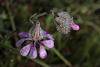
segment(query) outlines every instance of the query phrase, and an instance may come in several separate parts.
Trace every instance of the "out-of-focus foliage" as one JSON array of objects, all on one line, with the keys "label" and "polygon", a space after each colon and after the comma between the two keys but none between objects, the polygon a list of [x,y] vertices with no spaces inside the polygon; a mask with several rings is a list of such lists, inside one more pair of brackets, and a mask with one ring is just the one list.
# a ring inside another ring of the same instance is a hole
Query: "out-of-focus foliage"
[{"label": "out-of-focus foliage", "polygon": [[[72,16],[73,16],[74,22],[75,22],[80,26],[80,30],[79,31],[75,31],[71,30],[71,32],[66,35],[63,35],[56,30],[56,26],[54,25],[54,21],[52,17],[53,16],[47,15],[40,18],[39,19],[41,23],[41,27],[49,33],[53,35],[55,46],[60,53],[72,63],[73,67],[100,67],[100,0],[2,0],[2,1],[0,0],[0,45],[8,45],[17,49],[22,49],[20,48],[16,48],[15,46],[16,42],[18,39],[17,35],[13,36],[8,40],[6,39],[9,35],[13,35],[10,33],[13,31],[11,22],[11,18],[14,20],[15,24],[16,28],[17,27],[29,17],[35,13],[40,13],[51,10],[56,8],[60,10],[63,10],[67,12]],[[23,57],[20,55],[9,49],[3,48],[5,47],[0,47],[0,67],[40,67],[42,66],[28,59]],[[48,55],[46,59],[42,60],[53,67],[66,67],[66,66],[56,55],[53,51],[48,49]],[[29,23],[17,30],[17,33],[22,31],[27,32],[32,25],[33,24]],[[7,7],[7,3],[9,3],[9,12],[7,8]],[[26,42],[22,45],[25,45],[29,42]],[[11,13],[11,17],[10,15],[9,13]],[[39,56],[38,58],[40,59]]]}]

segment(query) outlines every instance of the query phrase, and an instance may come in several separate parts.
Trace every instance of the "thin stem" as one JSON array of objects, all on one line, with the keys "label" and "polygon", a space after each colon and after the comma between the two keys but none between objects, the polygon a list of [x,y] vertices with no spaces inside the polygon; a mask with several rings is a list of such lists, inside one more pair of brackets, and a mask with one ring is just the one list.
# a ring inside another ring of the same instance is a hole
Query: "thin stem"
[{"label": "thin stem", "polygon": [[48,65],[44,62],[38,59],[32,59],[27,56],[26,55],[27,58],[38,63],[39,64],[45,67],[51,67]]},{"label": "thin stem", "polygon": [[14,21],[11,13],[9,9],[9,3],[8,1],[6,5],[8,12],[11,23],[13,31],[16,29]]},{"label": "thin stem", "polygon": [[7,38],[8,39],[15,34],[16,31],[20,29],[18,28],[20,28],[29,22],[26,21],[24,22],[17,27],[16,30],[13,31],[11,36],[10,34]]},{"label": "thin stem", "polygon": [[[27,56],[25,57],[43,66],[44,67],[51,67],[49,65],[42,61],[38,59],[32,59]],[[12,47],[10,47],[7,45],[0,45],[0,46],[8,49],[12,49],[10,50],[17,52],[15,53],[19,53],[19,50],[16,49]]]},{"label": "thin stem", "polygon": [[71,63],[65,58],[63,57],[65,56],[63,56],[58,52],[56,48],[52,48],[52,49],[59,58],[66,64],[70,67],[72,67]]},{"label": "thin stem", "polygon": [[[16,30],[15,23],[12,15],[9,9],[9,3],[8,1],[6,5],[8,12],[11,23],[12,29],[13,31]],[[17,41],[17,36],[13,36],[15,37],[15,41]],[[11,34],[10,33],[10,35],[11,35]]]},{"label": "thin stem", "polygon": [[36,13],[29,18],[29,21],[33,23],[33,21],[36,21],[37,19],[38,18],[45,15],[50,13],[50,11],[49,11],[36,15]]},{"label": "thin stem", "polygon": [[[23,26],[29,22],[33,23],[33,21],[35,21],[36,19],[40,17],[50,13],[50,11],[48,11],[37,15],[37,16],[36,13],[32,15],[30,18],[21,24],[17,28],[15,28],[15,25],[13,20],[13,18],[10,12],[10,13],[8,5],[7,5],[7,8],[9,13],[10,19],[11,20],[12,28],[13,28],[13,32],[12,32],[12,35],[8,36],[8,38],[7,39],[9,39],[10,37],[13,36],[17,30],[19,30],[19,28],[23,27]],[[16,29],[16,30],[15,30]]]}]

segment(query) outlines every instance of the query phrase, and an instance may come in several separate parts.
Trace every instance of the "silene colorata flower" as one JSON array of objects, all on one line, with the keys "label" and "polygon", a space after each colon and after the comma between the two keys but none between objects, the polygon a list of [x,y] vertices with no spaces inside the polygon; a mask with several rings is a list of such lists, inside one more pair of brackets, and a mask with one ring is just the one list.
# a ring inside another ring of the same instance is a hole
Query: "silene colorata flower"
[{"label": "silene colorata flower", "polygon": [[[53,42],[54,38],[53,40],[52,35],[48,34],[47,33],[47,32],[42,29],[41,30],[40,23],[39,21],[36,21],[36,25],[35,23],[34,26],[30,29],[28,33],[22,32],[19,33],[19,37],[21,38],[16,44],[17,47],[21,46],[21,45],[25,40],[29,40],[33,41],[29,44],[23,47],[20,51],[21,55],[23,56],[27,56],[29,52],[29,56],[31,59],[35,59],[37,56],[36,42],[37,43],[38,43],[40,47],[39,50],[39,55],[41,59],[42,59],[46,58],[47,54],[47,53],[43,45],[44,45],[49,48],[53,48],[54,46],[54,40]],[[49,40],[40,41],[45,37],[49,39]]]}]

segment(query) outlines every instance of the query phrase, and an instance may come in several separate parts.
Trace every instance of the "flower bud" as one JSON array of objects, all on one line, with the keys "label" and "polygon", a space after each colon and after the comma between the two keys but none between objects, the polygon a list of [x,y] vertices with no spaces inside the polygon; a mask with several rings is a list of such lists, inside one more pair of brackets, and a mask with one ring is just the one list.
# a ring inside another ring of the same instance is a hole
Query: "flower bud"
[{"label": "flower bud", "polygon": [[34,23],[34,26],[30,29],[28,34],[30,38],[31,38],[35,41],[37,41],[39,39],[40,35],[40,22],[38,20],[35,25]]},{"label": "flower bud", "polygon": [[79,26],[73,22],[72,27],[72,29],[77,31],[78,29],[79,31]]}]

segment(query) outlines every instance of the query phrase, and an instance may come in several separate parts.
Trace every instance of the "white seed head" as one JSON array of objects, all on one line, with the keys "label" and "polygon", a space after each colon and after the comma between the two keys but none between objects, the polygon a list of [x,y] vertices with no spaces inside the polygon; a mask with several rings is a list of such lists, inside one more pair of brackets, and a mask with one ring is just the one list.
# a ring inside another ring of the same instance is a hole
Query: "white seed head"
[{"label": "white seed head", "polygon": [[[55,18],[55,21],[57,28],[58,31],[64,34],[68,34],[66,33],[70,32],[71,26],[73,22],[73,18],[66,12],[62,11],[63,12],[59,12],[58,11],[57,16],[53,17]],[[55,14],[54,13],[54,15],[55,15]]]}]

